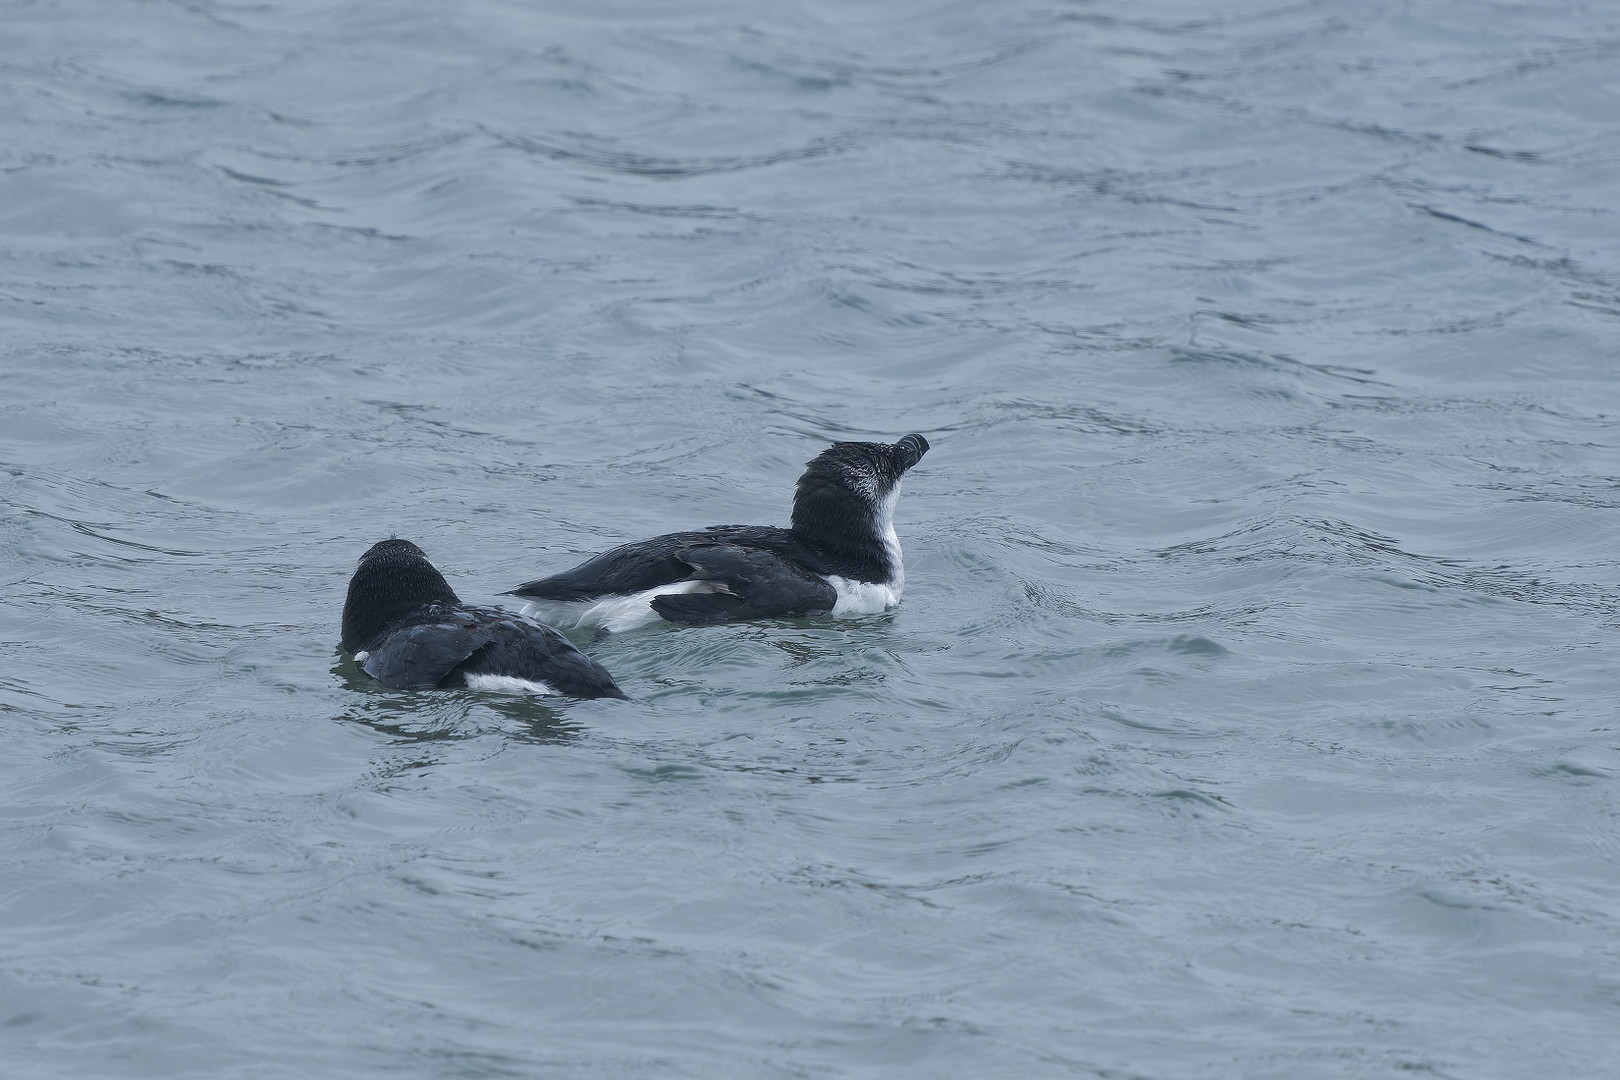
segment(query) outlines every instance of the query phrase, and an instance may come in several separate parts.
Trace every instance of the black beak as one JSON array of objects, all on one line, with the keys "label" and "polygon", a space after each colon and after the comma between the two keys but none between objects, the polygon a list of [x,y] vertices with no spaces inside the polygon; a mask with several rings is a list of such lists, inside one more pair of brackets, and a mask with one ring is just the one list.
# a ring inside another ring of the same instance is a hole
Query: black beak
[{"label": "black beak", "polygon": [[896,447],[903,452],[903,469],[909,469],[919,461],[929,449],[929,443],[922,435],[914,433],[905,436],[897,441]]}]

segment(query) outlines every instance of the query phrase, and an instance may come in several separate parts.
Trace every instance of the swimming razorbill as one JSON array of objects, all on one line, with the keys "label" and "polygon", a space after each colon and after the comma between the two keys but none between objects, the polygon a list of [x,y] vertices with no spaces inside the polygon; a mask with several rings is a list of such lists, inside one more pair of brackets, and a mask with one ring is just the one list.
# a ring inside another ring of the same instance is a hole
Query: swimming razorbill
[{"label": "swimming razorbill", "polygon": [[526,583],[507,593],[527,600],[523,611],[565,628],[596,628],[610,633],[663,620],[690,625],[763,618],[867,614],[883,611],[899,602],[903,584],[901,549],[891,520],[903,476],[930,448],[922,434],[909,434],[894,443],[837,442],[809,462],[797,485],[790,527],[729,525],[664,535],[615,548],[563,573]]},{"label": "swimming razorbill", "polygon": [[539,694],[561,694],[583,698],[626,698],[609,673],[556,630],[516,613],[464,604],[416,545],[403,539],[390,539],[373,545],[362,556],[350,582],[342,617],[342,645],[367,673],[388,688],[403,689],[455,687]]}]

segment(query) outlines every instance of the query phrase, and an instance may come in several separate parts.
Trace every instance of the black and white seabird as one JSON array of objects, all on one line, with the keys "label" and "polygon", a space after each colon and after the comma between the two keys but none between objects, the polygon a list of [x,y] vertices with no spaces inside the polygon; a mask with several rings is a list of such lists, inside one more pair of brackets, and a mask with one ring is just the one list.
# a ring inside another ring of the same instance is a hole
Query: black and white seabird
[{"label": "black and white seabird", "polygon": [[517,613],[463,604],[444,578],[415,544],[399,538],[378,542],[364,553],[350,582],[342,617],[342,647],[351,653],[364,671],[388,688],[403,689],[455,687],[537,694],[560,694],[582,698],[626,698],[609,673],[556,630]]},{"label": "black and white seabird", "polygon": [[892,520],[903,475],[923,457],[930,445],[921,434],[909,434],[893,444],[839,441],[810,461],[797,484],[790,527],[729,525],[668,534],[618,547],[563,573],[526,583],[508,593],[528,601],[523,611],[566,629],[589,628],[614,632],[665,620],[685,624],[706,624],[763,618],[871,614],[898,604],[904,580],[900,546]]}]

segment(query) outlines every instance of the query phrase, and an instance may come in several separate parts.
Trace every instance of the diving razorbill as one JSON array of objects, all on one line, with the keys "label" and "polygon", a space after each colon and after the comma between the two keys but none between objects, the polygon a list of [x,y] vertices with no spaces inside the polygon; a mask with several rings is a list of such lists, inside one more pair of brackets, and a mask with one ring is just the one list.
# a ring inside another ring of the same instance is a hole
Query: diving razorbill
[{"label": "diving razorbill", "polygon": [[556,630],[516,613],[464,604],[416,545],[400,538],[376,543],[363,554],[349,585],[342,617],[342,647],[351,653],[364,671],[385,686],[399,690],[455,687],[539,694],[561,694],[582,698],[626,698],[609,673]]},{"label": "diving razorbill", "polygon": [[899,603],[904,579],[899,541],[891,521],[902,477],[930,448],[922,434],[910,434],[893,443],[837,442],[809,462],[796,487],[790,527],[729,525],[668,534],[615,548],[563,573],[525,583],[507,594],[526,599],[523,611],[565,628],[595,628],[600,632],[614,632],[664,620],[690,625],[764,618],[868,614],[882,611]]}]

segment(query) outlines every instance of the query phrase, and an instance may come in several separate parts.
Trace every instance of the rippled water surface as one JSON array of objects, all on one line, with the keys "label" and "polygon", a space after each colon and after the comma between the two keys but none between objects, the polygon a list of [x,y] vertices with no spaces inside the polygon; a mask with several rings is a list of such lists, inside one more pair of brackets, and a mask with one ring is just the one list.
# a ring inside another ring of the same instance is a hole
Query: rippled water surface
[{"label": "rippled water surface", "polygon": [[[1609,1076],[1620,1053],[1620,739],[1615,700],[1620,506],[1620,9],[1597,3],[1216,0],[375,3],[15,1],[0,32],[0,1042],[8,1078],[719,1077],[1497,1078]],[[934,444],[900,500],[906,603],[885,616],[627,633],[590,647],[637,700],[556,704],[467,692],[382,692],[337,652],[337,616],[356,557],[390,533],[415,539],[473,602],[625,539],[717,522],[784,522],[800,465],[829,441],[913,432]]]}]

